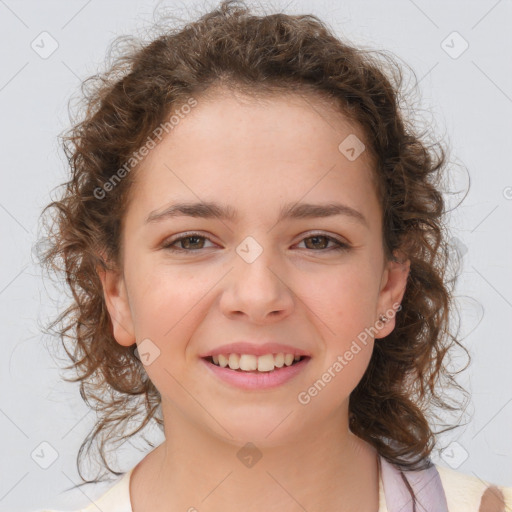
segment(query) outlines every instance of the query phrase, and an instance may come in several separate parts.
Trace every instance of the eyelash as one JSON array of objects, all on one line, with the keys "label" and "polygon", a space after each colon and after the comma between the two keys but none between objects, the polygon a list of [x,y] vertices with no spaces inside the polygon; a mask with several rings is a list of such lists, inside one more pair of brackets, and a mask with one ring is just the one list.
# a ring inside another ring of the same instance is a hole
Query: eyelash
[{"label": "eyelash", "polygon": [[[176,243],[189,238],[198,238],[207,240],[211,242],[211,240],[207,237],[198,233],[190,232],[181,237],[169,240],[163,243],[162,248],[168,251],[178,253],[178,252],[185,253],[198,252],[202,249],[187,249],[171,247]],[[315,233],[302,239],[301,242],[310,238],[320,237],[336,243],[336,247],[327,248],[318,250],[310,249],[309,250],[314,252],[341,251],[346,251],[350,249],[350,245],[330,236],[320,233]]]}]

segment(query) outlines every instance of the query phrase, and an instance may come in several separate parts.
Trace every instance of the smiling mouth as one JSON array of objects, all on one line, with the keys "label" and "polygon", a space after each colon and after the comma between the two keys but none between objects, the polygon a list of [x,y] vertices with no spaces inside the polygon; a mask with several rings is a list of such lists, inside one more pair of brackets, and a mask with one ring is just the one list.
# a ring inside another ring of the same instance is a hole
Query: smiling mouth
[{"label": "smiling mouth", "polygon": [[214,356],[208,356],[203,358],[212,365],[229,370],[241,373],[273,373],[281,369],[287,368],[311,357],[307,356],[293,356],[293,354],[282,354],[268,354],[263,356],[243,355],[234,354]]}]

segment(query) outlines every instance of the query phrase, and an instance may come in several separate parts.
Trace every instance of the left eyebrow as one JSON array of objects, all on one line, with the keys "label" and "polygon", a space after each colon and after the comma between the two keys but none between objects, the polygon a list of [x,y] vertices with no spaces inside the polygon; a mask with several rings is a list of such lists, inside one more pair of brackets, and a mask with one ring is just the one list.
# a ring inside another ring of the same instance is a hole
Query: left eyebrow
[{"label": "left eyebrow", "polygon": [[[231,207],[213,202],[198,202],[194,203],[186,202],[181,202],[170,205],[161,211],[156,210],[151,212],[145,220],[145,224],[157,222],[166,219],[181,216],[185,216],[201,218],[212,218],[236,222],[239,217],[237,211]],[[369,227],[368,222],[362,213],[344,204],[331,202],[326,204],[292,203],[288,203],[281,208],[277,223],[287,219],[296,219],[321,218],[342,215],[349,217],[357,221],[366,227]]]}]

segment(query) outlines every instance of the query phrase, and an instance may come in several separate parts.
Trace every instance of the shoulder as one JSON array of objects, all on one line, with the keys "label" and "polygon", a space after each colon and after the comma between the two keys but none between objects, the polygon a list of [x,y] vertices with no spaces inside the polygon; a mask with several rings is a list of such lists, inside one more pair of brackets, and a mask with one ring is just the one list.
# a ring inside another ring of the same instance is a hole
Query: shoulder
[{"label": "shoulder", "polygon": [[450,512],[504,512],[512,510],[512,487],[506,487],[495,485],[486,481],[482,480],[476,476],[470,475],[444,467],[445,466],[436,465],[446,497],[448,508]]},{"label": "shoulder", "polygon": [[98,497],[93,500],[89,505],[75,510],[61,510],[47,509],[35,511],[34,512],[114,512],[132,512],[129,490],[129,482],[133,469],[123,474],[119,478],[108,490]]}]

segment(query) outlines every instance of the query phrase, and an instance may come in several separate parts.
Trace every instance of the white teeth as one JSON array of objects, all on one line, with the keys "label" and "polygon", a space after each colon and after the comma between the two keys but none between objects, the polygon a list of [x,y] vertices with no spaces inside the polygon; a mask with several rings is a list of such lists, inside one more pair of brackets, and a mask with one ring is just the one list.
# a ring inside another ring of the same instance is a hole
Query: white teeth
[{"label": "white teeth", "polygon": [[258,365],[258,359],[256,356],[252,355],[242,354],[240,357],[239,363],[239,367],[241,370],[248,371],[252,371],[257,369]]},{"label": "white teeth", "polygon": [[228,361],[229,363],[229,367],[232,369],[239,369],[240,367],[240,357],[238,354],[232,353],[234,354],[230,354],[229,357]]},{"label": "white teeth", "polygon": [[284,353],[277,353],[274,359],[275,365],[276,367],[281,368],[284,364]]},{"label": "white teeth", "polygon": [[261,371],[266,372],[274,370],[275,365],[274,362],[274,357],[272,354],[269,354],[258,357],[258,368],[257,366],[258,371],[263,372]]},{"label": "white teeth", "polygon": [[296,355],[289,353],[266,354],[261,356],[257,356],[249,354],[240,354],[233,353],[229,354],[220,354],[216,356],[212,356],[213,363],[223,368],[228,367],[233,370],[253,371],[257,370],[261,372],[268,372],[272,371],[276,368],[281,368],[285,365],[290,366],[301,359],[301,356]]}]

